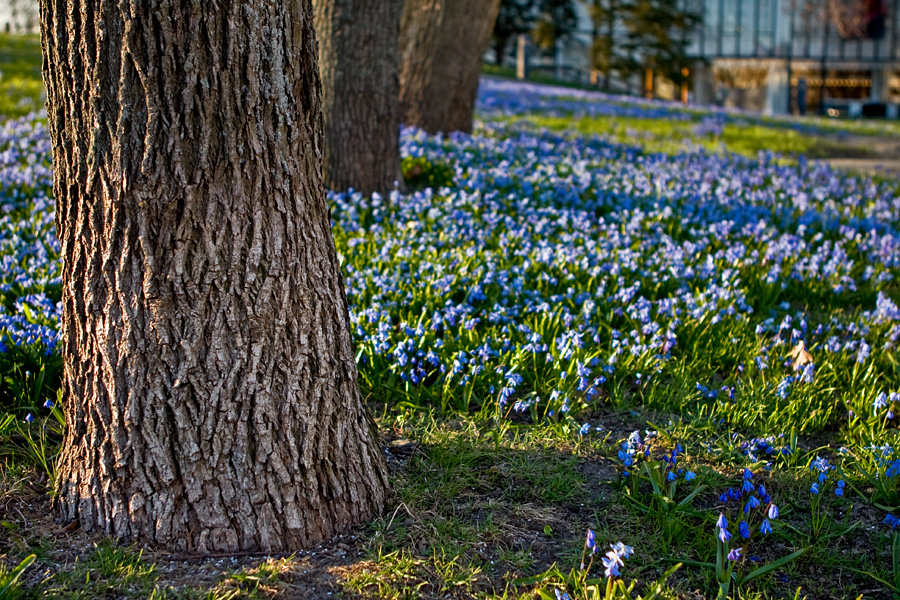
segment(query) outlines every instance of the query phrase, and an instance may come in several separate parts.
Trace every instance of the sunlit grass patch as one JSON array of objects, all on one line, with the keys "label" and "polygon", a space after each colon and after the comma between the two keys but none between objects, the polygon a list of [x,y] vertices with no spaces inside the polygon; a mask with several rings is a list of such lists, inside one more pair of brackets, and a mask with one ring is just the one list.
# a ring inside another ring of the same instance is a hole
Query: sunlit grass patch
[{"label": "sunlit grass patch", "polygon": [[41,54],[40,40],[37,35],[0,33],[0,115],[7,117],[17,117],[42,109],[45,97],[41,71]]}]

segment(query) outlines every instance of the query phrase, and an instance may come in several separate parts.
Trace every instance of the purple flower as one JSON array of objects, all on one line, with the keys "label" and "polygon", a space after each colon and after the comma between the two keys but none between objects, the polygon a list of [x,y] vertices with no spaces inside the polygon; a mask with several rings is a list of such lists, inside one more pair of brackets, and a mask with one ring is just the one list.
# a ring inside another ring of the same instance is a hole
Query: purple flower
[{"label": "purple flower", "polygon": [[740,559],[742,554],[742,548],[733,548],[728,554],[727,558],[731,561],[736,561]]}]

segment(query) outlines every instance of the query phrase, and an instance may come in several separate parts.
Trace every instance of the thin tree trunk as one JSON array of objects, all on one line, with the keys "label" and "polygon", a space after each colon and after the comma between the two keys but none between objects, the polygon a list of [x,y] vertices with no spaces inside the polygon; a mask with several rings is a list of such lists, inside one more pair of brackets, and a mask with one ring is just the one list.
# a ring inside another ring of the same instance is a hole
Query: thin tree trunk
[{"label": "thin tree trunk", "polygon": [[319,64],[323,87],[323,108],[325,129],[324,160],[324,174],[326,187],[342,191],[351,188],[367,194],[374,192],[386,194],[401,180],[399,148],[399,51],[397,42],[403,0],[314,0],[316,30],[319,41]]},{"label": "thin tree trunk", "polygon": [[376,432],[360,398],[348,320],[348,307],[333,241],[321,177],[322,150],[320,89],[311,0],[214,3],[182,0],[44,0],[41,7],[44,70],[54,157],[57,228],[63,255],[63,353],[65,364],[67,435],[58,468],[58,502],[63,518],[122,539],[188,551],[285,550],[316,544],[381,510],[386,494],[386,471]]},{"label": "thin tree trunk", "polygon": [[400,78],[400,95],[401,117],[405,124],[418,126],[431,133],[459,131],[470,132],[472,128],[475,102],[483,55],[487,48],[498,12],[501,0],[406,0],[401,21],[400,46],[401,59]]},{"label": "thin tree trunk", "polygon": [[495,40],[494,46],[495,58],[495,62],[498,67],[503,67],[506,50],[508,44],[509,38],[505,36],[500,37],[498,36]]}]

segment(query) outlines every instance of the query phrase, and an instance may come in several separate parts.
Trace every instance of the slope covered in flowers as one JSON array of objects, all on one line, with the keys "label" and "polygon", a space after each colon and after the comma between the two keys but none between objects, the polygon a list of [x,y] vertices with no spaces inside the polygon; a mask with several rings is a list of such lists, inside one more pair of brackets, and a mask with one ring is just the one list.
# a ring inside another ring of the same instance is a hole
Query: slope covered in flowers
[{"label": "slope covered in flowers", "polygon": [[[689,145],[676,155],[651,153],[607,138],[540,129],[510,117],[518,114],[595,115],[684,120],[694,116],[658,103],[622,104],[594,94],[560,96],[486,80],[478,99],[483,120],[472,135],[429,136],[408,128],[401,135],[408,189],[383,198],[331,192],[334,234],[345,277],[362,386],[369,400],[389,406],[477,412],[499,429],[508,424],[550,423],[571,440],[596,439],[609,411],[642,408],[678,427],[679,417],[704,424],[703,436],[675,441],[671,432],[646,431],[612,439],[621,494],[637,497],[651,483],[671,490],[669,501],[686,499],[674,486],[719,486],[709,500],[720,520],[699,525],[710,544],[770,533],[780,511],[760,478],[763,470],[783,468],[815,497],[827,488],[833,501],[852,488],[894,526],[900,522],[886,512],[900,507],[900,456],[896,455],[900,378],[895,352],[900,336],[900,184],[894,180],[872,180],[763,152],[753,159]],[[21,421],[28,414],[46,417],[45,399],[55,399],[60,361],[56,350],[60,277],[59,247],[54,234],[50,148],[46,128],[34,117],[4,123],[0,132],[0,328],[1,408]],[[725,488],[726,475],[684,464],[685,448],[740,469],[738,489]],[[818,500],[809,500],[810,540],[822,531]],[[706,126],[750,118],[719,111],[705,114]],[[725,559],[733,566],[749,546],[733,546]],[[607,574],[619,563],[607,555]],[[839,465],[842,479],[828,475]]]},{"label": "slope covered in flowers", "polygon": [[[629,401],[666,385],[675,408],[696,400],[694,391],[704,387],[723,413],[753,427],[792,426],[781,409],[804,414],[803,429],[829,429],[853,415],[870,419],[877,393],[900,388],[891,353],[900,334],[900,311],[895,304],[900,246],[898,184],[892,181],[875,182],[804,163],[786,166],[763,153],[756,160],[692,150],[677,156],[642,153],[640,147],[491,121],[469,136],[430,137],[416,130],[403,130],[403,154],[448,169],[449,186],[372,199],[332,193],[334,232],[343,262],[364,385],[379,399],[468,410],[477,407],[558,416],[591,403]],[[5,344],[49,353],[55,350],[60,267],[54,229],[48,138],[39,120],[7,121],[0,137],[2,301],[0,308]],[[801,339],[814,358],[801,375],[784,361]],[[630,109],[678,119],[685,113],[651,104]],[[747,399],[772,409],[748,415],[729,406]],[[487,85],[479,105],[494,105],[508,91]]]}]

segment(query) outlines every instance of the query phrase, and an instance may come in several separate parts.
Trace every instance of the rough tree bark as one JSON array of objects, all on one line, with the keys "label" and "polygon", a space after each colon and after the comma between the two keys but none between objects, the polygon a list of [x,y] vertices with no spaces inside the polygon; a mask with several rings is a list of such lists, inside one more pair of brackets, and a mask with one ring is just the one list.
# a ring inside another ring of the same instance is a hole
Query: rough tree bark
[{"label": "rough tree bark", "polygon": [[406,125],[415,125],[431,133],[459,131],[470,132],[472,128],[475,100],[483,55],[488,47],[501,0],[406,0],[401,20],[400,45],[401,62],[400,73],[400,96],[401,118]]},{"label": "rough tree bark", "polygon": [[376,434],[358,391],[346,300],[322,187],[320,90],[311,0],[196,2],[180,0],[44,0],[41,7],[44,70],[54,157],[57,228],[63,254],[63,345],[67,406],[67,435],[58,468],[58,500],[63,518],[122,539],[190,551],[283,550],[312,545],[375,513],[386,499],[386,471]]},{"label": "rough tree bark", "polygon": [[343,191],[351,187],[366,194],[373,192],[385,194],[393,189],[395,181],[401,182],[399,148],[400,118],[398,100],[399,52],[397,42],[403,0],[314,0],[316,30],[319,43],[319,64],[323,87],[324,139],[324,173],[326,187]]}]

